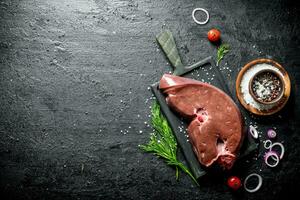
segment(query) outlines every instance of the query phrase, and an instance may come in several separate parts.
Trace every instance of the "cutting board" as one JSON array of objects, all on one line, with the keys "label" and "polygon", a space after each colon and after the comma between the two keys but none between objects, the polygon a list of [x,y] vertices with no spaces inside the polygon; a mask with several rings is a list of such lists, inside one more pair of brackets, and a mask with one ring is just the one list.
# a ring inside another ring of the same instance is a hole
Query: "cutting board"
[{"label": "cutting board", "polygon": [[[152,91],[161,107],[162,112],[168,121],[171,128],[172,128],[173,132],[190,168],[192,172],[197,179],[205,175],[208,171],[205,167],[200,164],[197,158],[192,149],[192,146],[188,140],[185,131],[187,127],[189,122],[187,122],[176,113],[173,112],[169,107],[166,102],[164,94],[160,91],[158,87],[159,83],[157,82],[151,86]],[[228,87],[227,82],[218,68],[215,63],[211,56],[204,59],[194,64],[189,67],[183,67],[180,60],[178,61],[179,56],[176,48],[176,51],[174,51],[174,47],[171,48],[169,43],[169,50],[166,50],[159,41],[168,59],[170,56],[169,52],[173,53],[172,57],[173,61],[169,59],[175,68],[175,74],[180,76],[184,75],[186,77],[205,82],[207,82],[221,89],[230,96],[231,96],[237,104],[237,102],[230,91]],[[238,158],[242,158],[257,149],[258,145],[250,136],[244,138],[245,139]],[[171,38],[173,44],[171,45],[175,46],[175,41]],[[248,115],[241,110],[243,116]],[[175,66],[174,62],[180,65]]]}]

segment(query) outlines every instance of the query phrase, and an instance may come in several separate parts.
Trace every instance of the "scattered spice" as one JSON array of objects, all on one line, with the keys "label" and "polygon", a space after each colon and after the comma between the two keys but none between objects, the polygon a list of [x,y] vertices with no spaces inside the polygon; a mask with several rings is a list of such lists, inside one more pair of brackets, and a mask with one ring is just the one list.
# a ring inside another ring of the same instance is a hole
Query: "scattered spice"
[{"label": "scattered spice", "polygon": [[278,76],[275,73],[268,71],[260,73],[254,77],[253,78],[252,85],[251,85],[253,93],[257,98],[259,100],[265,102],[271,102],[279,97],[282,91],[282,85],[281,81]]}]

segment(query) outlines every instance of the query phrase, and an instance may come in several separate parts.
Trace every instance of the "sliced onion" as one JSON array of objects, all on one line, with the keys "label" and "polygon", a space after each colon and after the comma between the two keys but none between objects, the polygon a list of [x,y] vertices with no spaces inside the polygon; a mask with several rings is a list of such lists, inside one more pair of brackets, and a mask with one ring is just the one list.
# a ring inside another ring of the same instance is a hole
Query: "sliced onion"
[{"label": "sliced onion", "polygon": [[273,143],[270,149],[270,151],[274,151],[272,150],[274,146],[279,146],[281,148],[281,152],[279,158],[282,159],[284,155],[285,151],[285,149],[282,143],[279,142]]},{"label": "sliced onion", "polygon": [[[248,192],[252,193],[257,191],[261,188],[262,184],[263,180],[262,182],[262,178],[259,174],[253,173],[251,174],[250,174],[245,178],[244,185],[244,189]],[[252,177],[257,177],[258,179],[258,183],[256,187],[252,189],[249,189],[247,186],[247,184],[248,180]]]},{"label": "sliced onion", "polygon": [[[209,20],[209,15],[208,11],[202,8],[195,8],[192,12],[192,17],[194,21],[198,24],[202,25],[206,24]],[[206,19],[203,21],[198,21],[195,16],[195,14],[197,11],[201,11],[205,13],[206,15]]]},{"label": "sliced onion", "polygon": [[264,147],[265,149],[269,149],[269,151],[273,151],[273,149],[275,146],[279,146],[281,149],[280,155],[279,158],[282,159],[284,155],[285,151],[285,149],[282,143],[278,142],[272,143],[272,142],[271,140],[268,140],[264,141]]},{"label": "sliced onion", "polygon": [[274,131],[276,130],[271,129],[270,128],[267,132],[268,137],[271,139],[275,138],[277,135],[278,134]]},{"label": "sliced onion", "polygon": [[[265,154],[264,159],[264,160],[267,166],[268,165],[270,167],[276,167],[279,163],[280,158],[279,157],[276,152],[272,151],[269,151]],[[269,161],[270,158],[274,160],[275,162],[274,164],[270,164]]]},{"label": "sliced onion", "polygon": [[249,132],[252,136],[253,138],[257,139],[258,137],[258,132],[254,126],[250,125],[249,128]]},{"label": "sliced onion", "polygon": [[264,147],[265,149],[269,149],[272,148],[272,144],[273,145],[271,140],[267,140],[265,141],[264,142]]}]

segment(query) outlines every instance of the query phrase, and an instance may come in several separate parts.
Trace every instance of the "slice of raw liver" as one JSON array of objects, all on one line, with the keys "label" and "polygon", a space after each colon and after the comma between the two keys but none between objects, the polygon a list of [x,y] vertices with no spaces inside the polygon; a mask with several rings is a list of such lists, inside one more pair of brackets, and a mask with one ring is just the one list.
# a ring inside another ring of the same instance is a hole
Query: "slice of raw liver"
[{"label": "slice of raw liver", "polygon": [[167,95],[166,100],[168,105],[174,110],[184,117],[191,121],[188,127],[188,135],[194,151],[200,163],[208,167],[209,166],[216,162],[226,169],[230,169],[234,163],[243,140],[243,123],[241,114],[238,108],[231,98],[221,90],[209,84],[186,78],[165,74],[160,81],[159,88]]}]

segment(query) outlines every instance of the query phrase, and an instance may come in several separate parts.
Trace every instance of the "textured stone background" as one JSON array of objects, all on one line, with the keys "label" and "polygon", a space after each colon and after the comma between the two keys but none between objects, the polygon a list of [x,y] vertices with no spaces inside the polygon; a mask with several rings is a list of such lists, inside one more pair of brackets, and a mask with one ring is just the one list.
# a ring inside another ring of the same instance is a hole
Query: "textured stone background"
[{"label": "textured stone background", "polygon": [[[1,0],[0,5],[0,180],[1,199],[55,199],[266,199],[281,199],[293,193],[299,193],[298,187],[300,166],[299,129],[300,97],[297,89],[300,85],[300,7],[293,0],[248,0],[213,1],[163,0],[159,1],[113,0]],[[257,157],[249,158],[242,169],[235,172],[242,178],[252,172],[260,173],[264,179],[263,186],[259,192],[252,194],[243,192],[233,193],[227,188],[224,179],[209,177],[201,183],[201,188],[196,188],[187,175],[181,174],[179,181],[175,180],[174,169],[166,166],[164,162],[149,154],[145,154],[136,146],[147,142],[151,129],[147,126],[151,94],[147,87],[160,78],[163,73],[172,70],[155,41],[155,35],[165,28],[170,29],[173,33],[184,63],[189,64],[208,56],[216,54],[216,48],[207,41],[206,32],[214,26],[222,31],[222,39],[231,45],[232,49],[221,65],[222,71],[233,91],[236,76],[241,67],[251,60],[261,57],[272,58],[282,64],[290,74],[293,86],[293,94],[286,108],[278,115],[266,119],[252,118],[252,122],[258,122],[261,132],[270,127],[276,126],[279,133],[278,141],[284,141],[287,153],[279,166],[275,169],[266,168],[262,161],[263,149],[261,148]],[[212,17],[207,25],[201,26],[192,22],[191,13],[196,6],[206,8]]]}]

